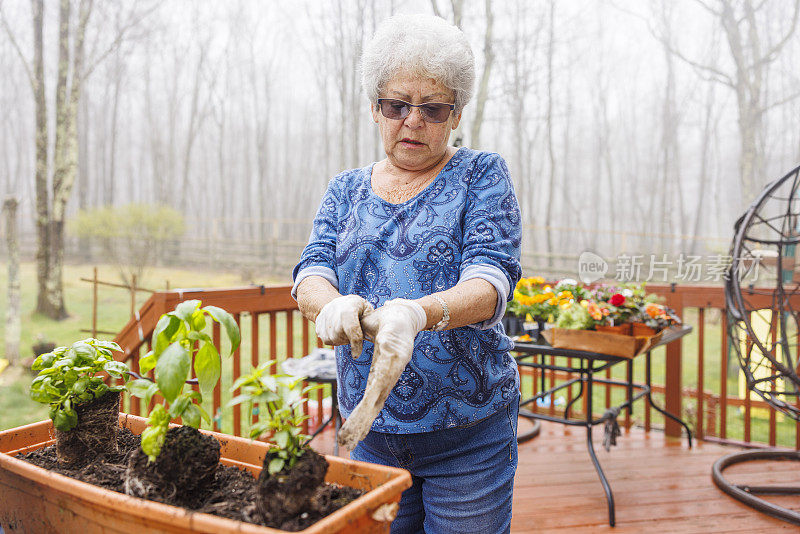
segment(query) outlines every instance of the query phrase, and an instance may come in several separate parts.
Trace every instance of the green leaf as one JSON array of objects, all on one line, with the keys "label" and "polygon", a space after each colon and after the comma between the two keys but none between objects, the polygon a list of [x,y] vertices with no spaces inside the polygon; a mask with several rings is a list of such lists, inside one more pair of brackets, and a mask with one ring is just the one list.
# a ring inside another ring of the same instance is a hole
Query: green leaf
[{"label": "green leaf", "polygon": [[220,357],[214,345],[210,343],[205,343],[200,348],[195,356],[194,367],[198,380],[200,391],[204,393],[212,392],[220,377],[221,371],[221,366]]},{"label": "green leaf", "polygon": [[156,382],[165,399],[171,403],[180,393],[189,374],[191,363],[191,355],[180,342],[176,342],[169,345],[161,355],[156,365],[155,370]]},{"label": "green leaf", "polygon": [[190,426],[196,429],[199,428],[201,421],[201,415],[200,411],[197,406],[193,404],[188,404],[182,416],[184,425]]},{"label": "green leaf", "polygon": [[152,337],[155,341],[154,353],[157,357],[172,343],[173,339],[181,324],[181,322],[176,316],[168,314],[163,314],[159,320],[153,332]]},{"label": "green leaf", "polygon": [[188,339],[195,341],[200,341],[208,343],[213,343],[211,337],[203,332],[190,331],[187,335]]},{"label": "green leaf", "polygon": [[192,315],[194,311],[198,309],[201,303],[201,300],[189,300],[181,302],[177,305],[173,313],[180,319],[187,322],[187,323],[192,324]]},{"label": "green leaf", "polygon": [[148,427],[141,433],[141,447],[143,452],[148,455],[149,461],[153,462],[160,453],[165,439],[165,431],[160,427]]},{"label": "green leaf", "polygon": [[239,395],[232,398],[225,406],[226,409],[242,403],[251,400],[251,395],[242,394],[244,395]]},{"label": "green leaf", "polygon": [[106,384],[101,382],[101,383],[91,389],[93,393],[95,398],[100,398],[106,394],[108,392],[109,388]]},{"label": "green leaf", "polygon": [[189,397],[185,395],[180,395],[170,406],[168,412],[171,418],[175,418],[182,417],[184,412],[191,401]]},{"label": "green leaf", "polygon": [[98,347],[104,348],[113,351],[122,352],[121,348],[116,342],[110,341],[98,340],[94,340],[94,345]]},{"label": "green leaf", "polygon": [[73,394],[79,395],[85,392],[89,384],[89,378],[81,378],[75,382],[72,386],[71,390]]},{"label": "green leaf", "polygon": [[39,371],[51,367],[56,359],[56,354],[52,353],[43,354],[38,356],[32,365],[31,369],[34,371]]},{"label": "green leaf", "polygon": [[129,371],[128,367],[125,363],[113,360],[104,363],[103,370],[114,376],[127,375]]},{"label": "green leaf", "polygon": [[289,432],[284,430],[274,433],[273,440],[278,447],[282,449],[285,449],[287,445],[290,438]]},{"label": "green leaf", "polygon": [[36,402],[45,403],[45,404],[49,403],[53,400],[52,396],[42,389],[37,387],[36,389],[32,387],[29,393],[31,399]]},{"label": "green leaf", "polygon": [[199,412],[203,420],[204,420],[208,423],[211,423],[211,419],[208,413],[204,410],[202,406],[198,404],[194,404],[191,406],[194,406]]},{"label": "green leaf", "polygon": [[55,428],[61,431],[69,431],[77,425],[78,420],[76,411],[70,408],[71,409],[61,409],[56,411],[55,417],[53,420]]},{"label": "green leaf", "polygon": [[212,318],[224,326],[229,339],[231,343],[231,353],[237,349],[240,343],[241,337],[239,327],[231,314],[221,308],[214,306],[207,306],[202,309],[209,314]]},{"label": "green leaf", "polygon": [[248,375],[242,375],[234,381],[230,388],[231,391],[234,391],[238,389],[243,385],[248,382],[252,380],[252,377]]},{"label": "green leaf", "polygon": [[279,472],[284,468],[285,460],[281,458],[275,458],[270,461],[268,468],[269,475],[273,475]]},{"label": "green leaf", "polygon": [[132,395],[139,398],[145,398],[147,395],[151,387],[156,386],[152,381],[145,379],[136,379],[130,381],[125,384],[125,387],[130,393]]},{"label": "green leaf", "polygon": [[193,330],[200,332],[205,328],[206,324],[205,314],[200,310],[195,310],[192,314],[190,321]]},{"label": "green leaf", "polygon": [[157,359],[153,351],[149,351],[144,357],[140,358],[139,363],[139,372],[142,376],[146,374],[156,366]]},{"label": "green leaf", "polygon": [[84,342],[77,342],[72,345],[70,350],[76,357],[76,363],[81,361],[90,362],[94,362],[96,358],[97,354],[94,348]]}]

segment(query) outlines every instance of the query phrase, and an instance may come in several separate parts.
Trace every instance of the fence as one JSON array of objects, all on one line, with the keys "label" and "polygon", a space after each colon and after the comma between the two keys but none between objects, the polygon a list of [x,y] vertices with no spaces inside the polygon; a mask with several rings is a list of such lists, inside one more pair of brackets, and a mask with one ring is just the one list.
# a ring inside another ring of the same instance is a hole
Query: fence
[{"label": "fence", "polygon": [[[159,265],[173,265],[215,268],[238,269],[288,277],[307,241],[311,225],[310,219],[275,219],[253,220],[216,219],[202,222],[192,222],[189,227],[207,230],[167,241],[159,241],[153,252],[157,257],[152,260]],[[664,253],[704,254],[709,255],[726,253],[730,243],[730,237],[701,236],[632,231],[611,231],[600,228],[582,227],[564,227],[527,224],[523,226],[522,263],[526,272],[536,272],[548,277],[576,276],[579,256],[575,251],[591,250],[599,253],[610,265],[614,263],[614,255],[623,252],[630,254],[649,252],[659,256]],[[68,236],[65,240],[65,254],[67,258],[87,262],[102,258],[107,262],[108,252],[101,241],[82,240]],[[30,260],[35,256],[36,237],[29,231],[20,238],[21,257]],[[669,275],[676,274],[673,268]]]},{"label": "fence", "polygon": [[[725,321],[723,288],[715,286],[649,286],[648,290],[664,297],[665,304],[676,310],[695,329],[691,335],[653,353],[653,392],[663,396],[666,409],[688,419],[698,439],[746,446],[778,446],[800,450],[800,426],[795,421],[783,418],[762,401],[754,398],[740,387],[736,363],[731,361]],[[241,288],[155,292],[139,310],[138,318],[129,322],[116,338],[133,370],[138,371],[138,362],[142,352],[149,350],[152,331],[160,315],[172,309],[182,300],[201,299],[204,305],[214,304],[231,312],[242,329],[243,342],[231,359],[224,362],[223,379],[214,392],[209,407],[215,415],[213,427],[239,435],[251,423],[236,406],[230,413],[220,410],[224,399],[230,396],[225,387],[239,376],[246,358],[248,364],[255,366],[267,360],[301,357],[320,344],[310,323],[300,315],[287,287],[252,286]],[[625,425],[641,424],[648,432],[661,422],[660,414],[651,414],[651,407],[646,404],[635,404],[634,416],[625,413]],[[592,407],[593,412],[601,412],[625,392],[623,387],[599,386]],[[522,369],[524,396],[532,395],[541,377],[537,370]],[[307,411],[314,422],[322,420],[324,392],[317,391]],[[679,436],[681,428],[668,419],[663,427],[667,436]],[[552,384],[572,377],[563,373],[546,372],[545,380]],[[125,400],[131,413],[142,413],[140,401],[134,398]],[[220,348],[220,331],[217,325],[211,335]],[[551,412],[556,407],[554,399],[549,405],[534,408]],[[637,360],[626,365],[637,365],[635,375],[642,375],[641,365]],[[589,409],[585,402],[583,410]]]}]

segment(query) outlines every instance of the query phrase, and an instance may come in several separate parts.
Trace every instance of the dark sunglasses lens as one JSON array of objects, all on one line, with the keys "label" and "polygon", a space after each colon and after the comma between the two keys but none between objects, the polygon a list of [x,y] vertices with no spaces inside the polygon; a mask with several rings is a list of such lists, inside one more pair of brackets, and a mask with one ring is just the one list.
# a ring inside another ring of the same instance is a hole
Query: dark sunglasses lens
[{"label": "dark sunglasses lens", "polygon": [[420,107],[420,110],[424,119],[428,122],[437,123],[445,122],[449,117],[451,110],[450,106],[446,104],[433,103],[431,104],[425,104]]},{"label": "dark sunglasses lens", "polygon": [[399,120],[405,118],[409,113],[410,109],[407,103],[399,100],[382,99],[380,103],[381,112],[384,117],[395,120]]}]

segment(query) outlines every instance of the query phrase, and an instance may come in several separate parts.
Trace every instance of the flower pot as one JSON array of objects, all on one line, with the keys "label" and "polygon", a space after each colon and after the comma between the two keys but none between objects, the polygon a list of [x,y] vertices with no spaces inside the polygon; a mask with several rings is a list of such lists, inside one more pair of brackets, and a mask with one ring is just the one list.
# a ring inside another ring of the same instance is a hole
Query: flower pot
[{"label": "flower pot", "polygon": [[[211,533],[230,532],[260,534],[285,532],[278,530],[144,500],[107,490],[39,468],[13,456],[52,444],[52,422],[48,420],[0,432],[0,524],[7,534],[14,532],[80,532],[84,534],[104,532],[127,533],[132,532]],[[402,491],[411,486],[411,475],[405,470],[326,456],[329,466],[325,481],[367,490],[366,494],[300,532],[307,534],[366,532],[389,532]],[[221,463],[247,470],[257,477],[268,448],[266,443],[204,430],[221,442]],[[132,415],[120,414],[120,424],[138,435],[146,426],[146,419]]]},{"label": "flower pot", "polygon": [[520,335],[524,333],[523,322],[522,318],[512,315],[508,315],[503,317],[501,321],[503,325],[506,335],[511,336],[515,336]]},{"label": "flower pot", "polygon": [[633,322],[632,325],[632,336],[649,337],[654,335],[657,333],[655,329],[652,328],[643,322]]},{"label": "flower pot", "polygon": [[631,335],[632,328],[630,323],[623,323],[623,324],[611,326],[609,325],[596,325],[595,330],[599,332],[604,332],[616,334],[621,335]]}]

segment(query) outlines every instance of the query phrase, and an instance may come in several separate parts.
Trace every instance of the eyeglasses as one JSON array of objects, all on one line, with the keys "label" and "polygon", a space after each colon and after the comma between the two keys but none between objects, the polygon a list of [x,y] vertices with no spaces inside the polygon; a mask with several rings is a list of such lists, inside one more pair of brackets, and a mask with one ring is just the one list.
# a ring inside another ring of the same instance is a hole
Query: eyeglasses
[{"label": "eyeglasses", "polygon": [[412,107],[419,108],[420,114],[424,121],[432,123],[443,123],[449,118],[450,114],[454,109],[454,104],[442,103],[426,103],[417,105],[396,99],[380,98],[377,102],[383,116],[389,119],[396,120],[401,120],[406,118],[410,113]]}]

